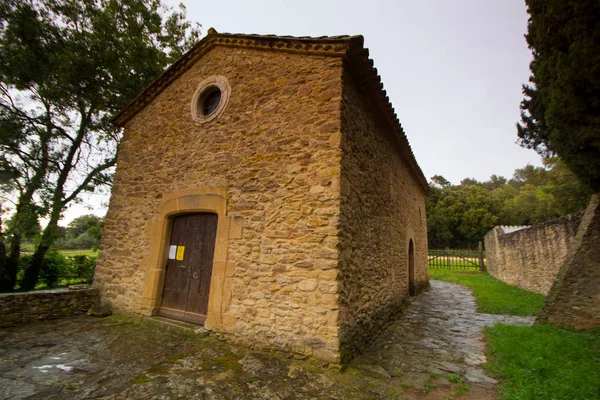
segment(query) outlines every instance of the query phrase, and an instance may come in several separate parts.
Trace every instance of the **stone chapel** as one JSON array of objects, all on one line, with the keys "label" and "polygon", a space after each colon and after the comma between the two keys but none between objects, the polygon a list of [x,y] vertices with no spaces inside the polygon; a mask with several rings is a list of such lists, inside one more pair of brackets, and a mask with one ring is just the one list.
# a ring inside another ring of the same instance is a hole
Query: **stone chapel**
[{"label": "stone chapel", "polygon": [[124,129],[110,203],[104,229],[94,285],[117,312],[160,316],[200,324],[210,330],[230,333],[238,342],[282,349],[308,355],[335,363],[345,363],[360,351],[398,313],[409,297],[428,286],[425,199],[428,185],[360,36],[302,37],[225,34],[213,30],[144,90],[113,121]]}]

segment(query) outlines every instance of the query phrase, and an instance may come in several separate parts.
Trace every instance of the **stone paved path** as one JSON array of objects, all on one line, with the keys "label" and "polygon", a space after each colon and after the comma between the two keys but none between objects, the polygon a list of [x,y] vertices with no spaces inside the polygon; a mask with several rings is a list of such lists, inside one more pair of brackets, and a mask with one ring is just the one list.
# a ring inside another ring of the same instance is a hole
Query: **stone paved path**
[{"label": "stone paved path", "polygon": [[443,377],[453,374],[460,375],[468,385],[493,388],[497,382],[486,375],[479,365],[486,361],[482,330],[486,326],[501,323],[517,325],[532,325],[535,317],[508,316],[477,313],[475,300],[470,289],[456,284],[432,280],[430,291],[422,293],[411,305],[400,319],[392,324],[370,347],[364,354],[353,361],[352,366],[376,365],[391,376],[399,376],[416,389],[421,389],[425,382],[434,380],[437,386],[450,385],[449,381]]}]

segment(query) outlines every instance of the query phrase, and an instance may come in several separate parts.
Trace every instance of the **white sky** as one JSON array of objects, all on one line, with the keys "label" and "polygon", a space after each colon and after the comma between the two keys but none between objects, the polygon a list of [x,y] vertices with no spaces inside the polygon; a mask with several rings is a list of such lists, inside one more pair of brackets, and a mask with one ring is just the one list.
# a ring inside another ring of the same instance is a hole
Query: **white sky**
[{"label": "white sky", "polygon": [[[519,105],[522,98],[521,85],[528,80],[531,55],[524,38],[528,16],[523,0],[399,0],[395,1],[317,0],[286,1],[266,0],[228,0],[206,1],[182,0],[188,11],[188,19],[202,24],[203,34],[212,26],[219,32],[310,36],[362,34],[369,51],[415,154],[417,160],[427,178],[439,174],[454,183],[468,177],[485,180],[494,174],[510,178],[514,170],[527,164],[542,165],[536,152],[518,147],[515,124],[519,119]],[[90,211],[78,204],[65,213],[66,221]],[[101,196],[92,196],[93,213],[101,215],[106,211],[99,204],[108,200]],[[181,0],[162,0],[176,7]]]}]

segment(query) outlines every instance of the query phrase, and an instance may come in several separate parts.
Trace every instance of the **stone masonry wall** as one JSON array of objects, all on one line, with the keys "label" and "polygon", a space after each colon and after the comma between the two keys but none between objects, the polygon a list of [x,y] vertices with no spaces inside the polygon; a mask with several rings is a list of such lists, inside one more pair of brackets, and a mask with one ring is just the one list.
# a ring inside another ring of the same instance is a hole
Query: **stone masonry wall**
[{"label": "stone masonry wall", "polygon": [[[150,219],[155,219],[165,194],[201,188],[225,188],[227,195],[227,214],[243,219],[243,238],[230,241],[228,258],[234,265],[230,300],[224,312],[235,322],[229,328],[239,341],[278,347],[338,362],[338,302],[336,277],[340,192],[340,138],[341,58],[216,46],[127,123],[120,149],[112,195],[104,229],[95,282],[105,300],[122,312],[151,313],[140,305],[146,274],[142,261],[150,250],[145,233]],[[229,104],[220,117],[204,125],[195,125],[190,114],[190,103],[198,84],[211,75],[225,75],[232,89]]]},{"label": "stone masonry wall", "polygon": [[547,323],[557,326],[573,329],[586,330],[600,327],[600,196],[596,194],[592,198],[582,218],[574,238],[570,244],[567,256],[549,293],[542,309],[535,323]]},{"label": "stone masonry wall", "polygon": [[493,276],[505,282],[528,290],[546,295],[549,291],[566,256],[569,243],[573,240],[582,217],[583,213],[577,213],[510,233],[504,234],[500,227],[496,227],[485,236],[485,242],[487,265],[488,272]]},{"label": "stone masonry wall", "polygon": [[340,316],[342,357],[349,358],[362,350],[381,330],[386,323],[398,315],[404,302],[408,297],[408,258],[409,238],[415,242],[415,281],[420,288],[428,285],[427,256],[427,239],[424,191],[412,176],[398,154],[396,145],[391,136],[390,129],[372,108],[367,95],[360,90],[349,70],[345,69],[343,77],[342,130],[342,180],[341,223],[339,275]]},{"label": "stone masonry wall", "polygon": [[62,318],[69,317],[85,313],[94,305],[98,303],[99,299],[99,294],[97,289],[84,289],[80,290],[58,289],[52,290],[38,291],[19,293],[6,293],[0,294],[0,328],[36,322],[41,320]]}]

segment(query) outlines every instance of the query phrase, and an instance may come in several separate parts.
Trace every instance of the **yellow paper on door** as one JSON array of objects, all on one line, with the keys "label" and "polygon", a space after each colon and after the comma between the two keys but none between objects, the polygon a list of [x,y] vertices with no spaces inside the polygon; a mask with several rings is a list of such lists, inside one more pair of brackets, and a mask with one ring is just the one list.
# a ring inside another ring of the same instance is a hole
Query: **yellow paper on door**
[{"label": "yellow paper on door", "polygon": [[176,259],[180,261],[184,259],[184,254],[185,246],[177,246]]}]

